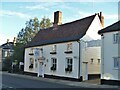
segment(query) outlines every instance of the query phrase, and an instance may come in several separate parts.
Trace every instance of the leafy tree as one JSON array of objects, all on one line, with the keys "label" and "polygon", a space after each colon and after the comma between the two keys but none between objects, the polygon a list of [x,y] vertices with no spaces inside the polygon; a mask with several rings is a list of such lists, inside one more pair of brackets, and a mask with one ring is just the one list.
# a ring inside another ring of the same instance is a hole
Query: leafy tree
[{"label": "leafy tree", "polygon": [[18,43],[13,47],[14,50],[12,58],[13,58],[13,62],[15,62],[16,59],[17,61],[18,62],[23,62],[24,58],[23,55],[24,57],[24,44]]},{"label": "leafy tree", "polygon": [[26,25],[24,29],[23,27],[19,33],[18,32],[17,39],[17,43],[15,47],[14,45],[14,49],[13,60],[17,60],[19,62],[24,60],[24,46],[28,44],[27,43],[31,41],[38,32],[39,30],[47,28],[51,26],[52,24],[49,18],[44,17],[43,19],[42,17],[41,23],[38,19],[38,18],[31,19],[28,21],[26,21],[25,25]]},{"label": "leafy tree", "polygon": [[45,29],[51,26],[52,26],[52,24],[49,18],[44,17],[44,19],[43,17],[40,23],[40,29]]},{"label": "leafy tree", "polygon": [[27,43],[31,41],[38,32],[40,29],[44,29],[49,27],[53,25],[52,24],[49,18],[44,17],[44,19],[43,17],[40,23],[38,19],[39,18],[30,19],[30,20],[26,22],[26,25],[25,30],[23,27],[21,30],[18,34],[17,39],[17,43],[21,43],[26,45]]}]

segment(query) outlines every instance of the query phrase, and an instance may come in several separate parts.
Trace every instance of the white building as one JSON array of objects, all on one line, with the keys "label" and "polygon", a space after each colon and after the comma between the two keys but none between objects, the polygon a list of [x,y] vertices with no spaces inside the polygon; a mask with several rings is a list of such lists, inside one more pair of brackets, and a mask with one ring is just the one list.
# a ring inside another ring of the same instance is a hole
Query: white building
[{"label": "white building", "polygon": [[116,84],[120,83],[120,31],[119,33],[120,29],[120,21],[117,22],[99,31],[98,33],[101,34],[102,40],[102,48],[101,53],[102,51],[101,56],[102,54],[101,60],[102,58],[101,63],[101,70],[102,68],[101,77],[101,83],[104,84]]},{"label": "white building", "polygon": [[[64,24],[62,24],[62,12],[58,11],[54,13],[54,22],[53,27],[48,28],[45,30],[40,30],[36,36],[33,39],[26,47],[25,49],[24,68],[24,72],[29,73],[27,72],[36,74],[39,76],[52,77],[68,79],[83,80],[87,80],[89,75],[87,74],[94,74],[92,75],[98,74],[96,75],[100,74],[100,64],[94,65],[99,58],[100,61],[100,45],[96,44],[97,42],[98,44],[100,37],[101,39],[100,35],[97,34],[98,30],[102,29],[104,23],[104,19],[102,15],[102,13],[89,16],[82,19],[71,22]],[[93,64],[89,64],[92,58],[93,59]],[[91,44],[89,45],[90,41],[91,42],[95,43],[93,45]],[[95,67],[96,69],[96,70],[94,69]]]}]

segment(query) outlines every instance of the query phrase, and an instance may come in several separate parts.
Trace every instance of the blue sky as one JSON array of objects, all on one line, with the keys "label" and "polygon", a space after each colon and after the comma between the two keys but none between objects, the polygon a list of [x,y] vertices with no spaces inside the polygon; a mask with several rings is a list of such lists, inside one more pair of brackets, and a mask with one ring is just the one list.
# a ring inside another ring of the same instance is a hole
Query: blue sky
[{"label": "blue sky", "polygon": [[25,23],[31,18],[37,17],[40,20],[45,16],[51,19],[52,23],[53,22],[54,12],[60,10],[58,11],[62,11],[62,16],[63,14],[62,20],[63,23],[70,22],[75,20],[80,19],[87,16],[92,15],[101,11],[102,11],[105,19],[105,27],[117,21],[118,19],[118,2],[0,2],[0,45],[6,42],[7,38],[9,38],[11,42],[15,36],[16,37],[20,30],[25,27]]}]

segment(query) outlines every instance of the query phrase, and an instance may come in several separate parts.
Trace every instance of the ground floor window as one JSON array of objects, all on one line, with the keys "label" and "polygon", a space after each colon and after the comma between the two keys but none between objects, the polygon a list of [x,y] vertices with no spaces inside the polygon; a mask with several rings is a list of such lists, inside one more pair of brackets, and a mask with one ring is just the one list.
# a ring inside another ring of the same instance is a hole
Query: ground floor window
[{"label": "ground floor window", "polygon": [[72,72],[73,60],[72,58],[66,58],[66,66],[65,71],[68,72],[66,71]]},{"label": "ground floor window", "polygon": [[113,57],[114,63],[114,68],[117,68],[117,70],[120,66],[119,67],[120,63],[120,57]]},{"label": "ground floor window", "polygon": [[55,58],[51,58],[51,62],[52,62],[51,66],[51,70],[55,71],[57,67],[57,59]]},{"label": "ground floor window", "polygon": [[30,58],[30,63],[29,68],[33,68],[34,62],[34,58]]}]

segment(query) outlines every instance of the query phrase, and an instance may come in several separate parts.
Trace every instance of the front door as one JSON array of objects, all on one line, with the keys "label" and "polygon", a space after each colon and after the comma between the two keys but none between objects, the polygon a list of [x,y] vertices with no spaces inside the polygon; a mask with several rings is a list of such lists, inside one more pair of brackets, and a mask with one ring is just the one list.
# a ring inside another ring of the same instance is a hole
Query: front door
[{"label": "front door", "polygon": [[45,63],[41,62],[39,64],[38,76],[44,77],[44,64]]}]

